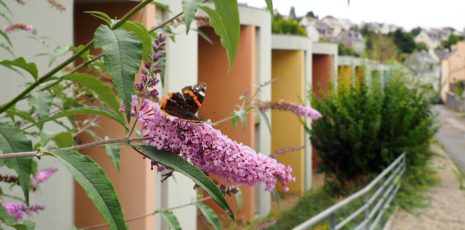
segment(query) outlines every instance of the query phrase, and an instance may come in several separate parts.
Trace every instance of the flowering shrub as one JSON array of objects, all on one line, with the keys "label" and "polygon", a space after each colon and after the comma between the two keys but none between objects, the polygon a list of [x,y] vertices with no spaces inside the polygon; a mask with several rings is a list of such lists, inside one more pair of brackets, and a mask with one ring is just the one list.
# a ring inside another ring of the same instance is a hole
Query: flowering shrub
[{"label": "flowering shrub", "polygon": [[[122,208],[114,188],[103,169],[92,159],[78,152],[82,149],[103,146],[118,169],[120,158],[119,145],[128,145],[151,160],[156,170],[166,170],[170,176],[174,170],[182,173],[191,179],[209,195],[233,219],[234,215],[224,196],[237,192],[237,189],[219,185],[209,178],[208,174],[215,174],[233,183],[253,186],[264,181],[267,191],[272,190],[278,181],[286,188],[287,183],[295,180],[291,173],[291,168],[280,163],[273,159],[229,138],[214,128],[214,124],[204,123],[194,123],[161,113],[157,104],[150,101],[158,102],[160,93],[157,89],[160,83],[164,84],[164,71],[166,59],[166,38],[175,36],[172,27],[184,21],[188,32],[197,11],[202,10],[210,17],[200,23],[209,23],[220,38],[226,51],[229,65],[233,63],[239,42],[240,25],[237,1],[214,0],[215,9],[200,1],[193,4],[182,0],[183,12],[152,28],[146,28],[141,24],[128,20],[154,0],[145,0],[140,2],[121,19],[113,19],[103,12],[90,11],[89,14],[102,20],[102,24],[97,28],[91,41],[78,47],[58,47],[49,53],[43,54],[49,56],[51,65],[64,54],[73,53],[41,76],[36,64],[21,57],[0,61],[0,66],[15,70],[20,69],[34,79],[16,96],[0,107],[0,163],[15,171],[17,175],[11,176],[0,175],[0,181],[21,189],[24,196],[13,202],[3,199],[15,191],[1,191],[0,219],[3,224],[20,229],[28,229],[25,217],[43,210],[45,206],[29,204],[29,192],[34,191],[46,180],[55,173],[57,169],[46,169],[35,172],[37,163],[44,157],[52,157],[65,166],[93,202],[110,229],[127,229]],[[125,136],[112,139],[91,135],[95,139],[88,143],[76,144],[74,138],[85,132],[93,133],[91,129],[97,126],[101,117],[112,119],[126,130]],[[250,101],[249,105],[259,110],[278,109],[295,113],[300,116],[311,119],[318,119],[322,115],[313,109],[287,102],[258,102]],[[13,22],[2,31],[0,47],[12,54],[12,43],[7,35],[15,31],[25,31],[40,39],[34,26]],[[46,122],[53,122],[63,127],[65,131],[52,133],[45,127]],[[151,215],[160,214],[165,218],[175,218],[170,209],[155,210]],[[59,11],[65,11],[66,7],[55,0],[48,0],[49,5]],[[192,203],[210,215],[216,215],[206,205],[199,205],[197,201]],[[28,104],[27,109],[17,109],[16,104],[23,100]],[[93,48],[102,50],[96,55],[89,51]],[[266,0],[268,7],[272,9],[271,0]],[[139,82],[135,82],[136,75],[141,75]],[[83,119],[73,119],[77,115],[82,115]],[[137,130],[137,124],[141,124],[141,130]],[[16,3],[27,4],[24,0]],[[62,122],[65,117],[70,122]],[[171,224],[177,221],[166,221]]]}]

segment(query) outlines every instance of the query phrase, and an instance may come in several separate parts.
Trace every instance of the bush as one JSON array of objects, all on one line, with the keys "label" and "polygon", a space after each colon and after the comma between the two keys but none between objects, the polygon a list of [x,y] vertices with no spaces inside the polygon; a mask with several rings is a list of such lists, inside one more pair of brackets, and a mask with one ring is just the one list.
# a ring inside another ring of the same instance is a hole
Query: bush
[{"label": "bush", "polygon": [[418,87],[412,82],[403,77],[399,72],[393,71],[383,87],[379,81],[374,81],[369,87],[363,79],[358,85],[340,85],[338,92],[334,90],[320,99],[314,98],[312,102],[315,108],[323,114],[323,118],[314,123],[311,133],[311,140],[322,160],[319,169],[331,177],[335,177],[343,186],[346,182],[369,175],[377,174],[395,159],[401,152],[407,152],[408,167],[422,166],[427,164],[429,143],[435,132],[434,117],[431,111],[429,101],[423,88]]},{"label": "bush", "polygon": [[291,18],[287,19],[284,18],[280,16],[277,16],[273,18],[272,27],[272,32],[275,34],[287,34],[294,35],[307,36],[306,30],[303,26],[299,24],[299,22]]}]

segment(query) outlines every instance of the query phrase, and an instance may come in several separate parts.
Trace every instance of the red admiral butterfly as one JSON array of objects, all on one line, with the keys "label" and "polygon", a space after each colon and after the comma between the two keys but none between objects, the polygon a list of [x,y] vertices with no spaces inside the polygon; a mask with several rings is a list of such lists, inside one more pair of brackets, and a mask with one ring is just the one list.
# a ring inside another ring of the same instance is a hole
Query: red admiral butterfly
[{"label": "red admiral butterfly", "polygon": [[197,83],[199,84],[184,87],[181,92],[171,92],[161,100],[160,106],[160,110],[170,115],[178,117],[182,119],[199,122],[201,122],[201,120],[197,115],[205,96],[206,87],[206,83]]}]

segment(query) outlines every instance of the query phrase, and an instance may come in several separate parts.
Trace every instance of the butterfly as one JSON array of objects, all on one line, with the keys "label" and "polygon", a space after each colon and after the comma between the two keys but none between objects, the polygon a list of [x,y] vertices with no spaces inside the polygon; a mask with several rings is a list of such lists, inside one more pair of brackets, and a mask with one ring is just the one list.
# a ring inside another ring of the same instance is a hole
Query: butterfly
[{"label": "butterfly", "polygon": [[179,118],[196,122],[202,122],[200,118],[197,115],[198,112],[203,102],[205,96],[206,88],[206,83],[199,83],[194,85],[185,87],[179,92],[171,92],[166,95],[161,101],[160,106],[160,110],[168,114]]}]

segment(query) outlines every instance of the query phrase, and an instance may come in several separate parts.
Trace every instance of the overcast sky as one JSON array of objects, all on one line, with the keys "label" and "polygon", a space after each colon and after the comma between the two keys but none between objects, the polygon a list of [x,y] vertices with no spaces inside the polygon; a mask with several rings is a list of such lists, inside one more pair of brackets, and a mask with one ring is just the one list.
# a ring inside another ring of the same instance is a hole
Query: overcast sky
[{"label": "overcast sky", "polygon": [[[311,10],[319,16],[322,17],[327,15],[331,15],[340,18],[347,18],[354,22],[358,23],[362,21],[392,23],[410,29],[417,26],[426,27],[437,27],[450,26],[463,32],[465,25],[465,0],[350,0],[350,5],[348,5],[347,0],[273,0],[274,7],[282,14],[288,14],[291,6],[295,6],[297,16],[300,16]],[[261,7],[265,7],[265,0],[240,0],[238,1],[252,6]]]}]

